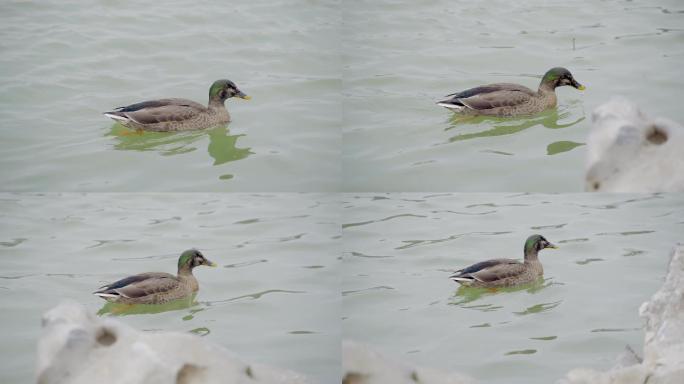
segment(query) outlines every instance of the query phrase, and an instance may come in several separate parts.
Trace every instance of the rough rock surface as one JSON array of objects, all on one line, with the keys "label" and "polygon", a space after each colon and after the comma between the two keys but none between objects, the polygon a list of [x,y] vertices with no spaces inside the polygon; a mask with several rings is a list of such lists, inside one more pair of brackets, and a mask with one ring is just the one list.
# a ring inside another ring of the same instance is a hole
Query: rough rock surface
[{"label": "rough rock surface", "polygon": [[601,372],[589,369],[575,369],[569,372],[559,383],[566,384],[678,384],[684,383],[684,245],[679,245],[674,249],[666,279],[661,288],[652,296],[651,300],[642,304],[640,308],[640,315],[645,321],[645,336],[643,358],[632,359],[626,359],[624,353],[619,362],[612,370]]},{"label": "rough rock surface", "polygon": [[593,110],[593,127],[588,136],[587,149],[587,159],[585,179],[585,190],[607,192],[635,192],[639,193],[658,192],[684,192],[684,127],[670,120],[662,118],[651,119],[640,110],[637,105],[623,98],[615,98]]},{"label": "rough rock surface", "polygon": [[344,341],[342,353],[344,373],[343,384],[385,384],[389,383],[396,384],[459,384],[472,383],[471,379],[463,375],[454,373],[447,373],[425,368],[410,367],[406,365],[389,359],[372,350],[368,346],[352,341]]},{"label": "rough rock surface", "polygon": [[42,384],[93,384],[143,384],[246,383],[301,384],[310,382],[303,376],[296,373],[243,362],[222,347],[209,343],[197,335],[171,332],[146,333],[138,331],[117,320],[97,317],[87,312],[86,308],[75,302],[64,302],[44,314],[42,321],[43,333],[38,345],[37,368],[37,383]]}]

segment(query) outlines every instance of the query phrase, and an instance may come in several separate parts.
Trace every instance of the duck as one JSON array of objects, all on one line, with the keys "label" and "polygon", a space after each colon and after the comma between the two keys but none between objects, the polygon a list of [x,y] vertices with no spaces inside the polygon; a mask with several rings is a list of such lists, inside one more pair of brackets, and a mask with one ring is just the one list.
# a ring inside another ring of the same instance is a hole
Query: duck
[{"label": "duck", "polygon": [[143,273],[127,277],[101,287],[93,294],[109,302],[125,304],[160,304],[188,297],[198,291],[199,287],[198,282],[192,272],[193,268],[202,265],[216,267],[216,264],[206,259],[200,251],[195,249],[183,251],[178,260],[178,268],[176,276],[168,273],[156,272]]},{"label": "duck", "polygon": [[538,252],[546,248],[555,249],[558,247],[551,243],[541,235],[535,234],[527,238],[524,245],[524,262],[512,259],[493,259],[479,262],[462,269],[458,270],[450,276],[450,279],[464,286],[484,288],[492,288],[509,287],[531,283],[538,280],[543,274],[543,268],[541,263],[538,258]]},{"label": "duck", "polygon": [[229,113],[225,106],[225,101],[229,98],[236,97],[247,100],[252,98],[239,89],[234,82],[226,79],[214,81],[209,90],[209,101],[207,107],[191,100],[176,98],[171,98],[145,101],[117,108],[113,111],[105,112],[104,116],[108,117],[129,128],[140,131],[165,132],[199,130],[216,126],[230,122],[231,118]]},{"label": "duck", "polygon": [[480,86],[448,95],[449,99],[438,101],[437,105],[465,115],[480,115],[502,117],[511,117],[536,114],[557,105],[557,98],[555,92],[556,87],[569,85],[581,91],[587,88],[576,81],[568,69],[561,67],[554,67],[545,73],[536,92],[522,85],[509,83],[498,83]]}]

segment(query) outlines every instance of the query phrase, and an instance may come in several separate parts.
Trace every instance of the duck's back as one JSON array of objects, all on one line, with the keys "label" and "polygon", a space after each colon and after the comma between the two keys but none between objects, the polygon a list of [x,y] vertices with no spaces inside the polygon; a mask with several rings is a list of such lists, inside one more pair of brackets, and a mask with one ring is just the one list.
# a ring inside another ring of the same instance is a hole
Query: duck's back
[{"label": "duck's back", "polygon": [[122,303],[151,304],[157,304],[181,298],[197,290],[197,283],[195,279],[179,278],[167,273],[150,272],[131,276],[125,278],[104,286],[99,290],[94,293],[107,300]]},{"label": "duck's back", "polygon": [[454,96],[454,98],[468,98],[476,95],[480,95],[502,91],[520,92],[527,95],[532,96],[536,95],[536,92],[527,87],[519,84],[509,83],[493,83],[472,88],[447,96]]},{"label": "duck's back", "polygon": [[456,278],[463,277],[467,279],[472,279],[471,285],[477,287],[505,287],[529,283],[534,281],[543,275],[543,268],[539,260],[527,261],[523,263],[513,259],[494,259],[474,264],[462,270],[456,275],[452,276]]},{"label": "duck's back", "polygon": [[114,111],[106,113],[106,115],[119,121],[124,125],[134,128],[152,131],[176,131],[200,129],[229,122],[229,115],[224,106],[208,108],[196,102],[185,99],[171,98],[146,101],[118,108]]},{"label": "duck's back", "polygon": [[450,95],[452,98],[438,103],[439,105],[468,114],[499,116],[507,116],[526,113],[528,109],[531,111],[538,109],[536,101],[540,97],[539,93],[519,84],[505,83],[495,83],[481,86],[469,89]]}]

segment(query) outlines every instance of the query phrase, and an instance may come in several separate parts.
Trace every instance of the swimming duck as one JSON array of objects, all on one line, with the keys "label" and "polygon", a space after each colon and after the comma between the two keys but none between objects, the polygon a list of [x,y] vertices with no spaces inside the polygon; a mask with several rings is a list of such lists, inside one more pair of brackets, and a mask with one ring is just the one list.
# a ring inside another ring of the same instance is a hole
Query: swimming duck
[{"label": "swimming duck", "polygon": [[570,85],[579,90],[585,90],[584,86],[578,83],[567,69],[561,67],[557,67],[549,70],[545,73],[536,92],[522,85],[507,83],[499,83],[480,86],[449,95],[451,98],[436,103],[441,106],[460,113],[470,115],[482,115],[504,117],[508,117],[534,114],[556,106],[557,100],[555,89],[560,86]]},{"label": "swimming duck", "polygon": [[138,130],[161,132],[195,130],[203,129],[230,122],[230,116],[224,104],[227,98],[237,97],[247,100],[252,99],[240,90],[231,80],[216,80],[209,89],[209,102],[207,107],[190,100],[174,98],[146,101],[118,108],[113,111],[105,112],[104,115],[115,120],[124,126]]},{"label": "swimming duck", "polygon": [[513,259],[494,259],[481,262],[472,265],[466,268],[457,271],[449,277],[459,284],[467,286],[493,288],[514,286],[533,282],[543,275],[543,268],[541,263],[538,259],[538,252],[546,248],[558,248],[540,235],[532,235],[526,240],[524,248],[524,263]]},{"label": "swimming duck", "polygon": [[216,264],[206,259],[199,250],[191,249],[183,252],[178,260],[178,269],[177,276],[166,273],[155,272],[143,273],[127,277],[110,284],[104,286],[92,293],[110,302],[129,304],[159,304],[187,297],[197,291],[199,287],[198,283],[192,272],[193,267],[204,265],[215,267]]}]

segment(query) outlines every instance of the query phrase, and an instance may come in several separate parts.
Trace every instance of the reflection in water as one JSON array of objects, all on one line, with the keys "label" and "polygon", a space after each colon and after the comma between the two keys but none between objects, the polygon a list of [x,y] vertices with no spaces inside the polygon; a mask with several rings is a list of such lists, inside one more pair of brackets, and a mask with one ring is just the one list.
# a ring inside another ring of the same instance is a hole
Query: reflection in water
[{"label": "reflection in water", "polygon": [[200,327],[191,330],[188,332],[201,336],[206,336],[211,333],[210,329],[206,327]]},{"label": "reflection in water", "polygon": [[230,302],[237,301],[244,299],[258,300],[263,296],[267,294],[277,293],[296,294],[307,293],[303,291],[284,290],[278,289],[270,289],[252,294],[248,294],[222,300],[209,301],[204,303],[209,306],[220,303]]},{"label": "reflection in water", "polygon": [[359,293],[363,293],[371,291],[386,290],[394,290],[395,288],[388,286],[376,286],[372,287],[363,289],[353,290],[342,291],[341,294],[342,296],[346,296]]},{"label": "reflection in water", "polygon": [[472,328],[487,328],[491,327],[491,324],[489,323],[482,323],[484,324],[479,324],[471,326],[469,327]]},{"label": "reflection in water", "polygon": [[419,246],[430,245],[449,241],[457,239],[466,236],[476,235],[479,236],[491,236],[502,235],[512,233],[509,231],[504,231],[500,232],[479,232],[461,233],[452,235],[444,238],[424,240],[401,240],[406,245],[394,248],[400,250],[414,247]]},{"label": "reflection in water", "polygon": [[173,155],[185,153],[197,150],[191,144],[200,139],[204,132],[200,131],[176,132],[152,132],[131,130],[117,123],[113,125],[110,131],[106,136],[112,136],[116,138],[117,142],[114,147],[119,150],[148,151],[157,150],[163,155]]},{"label": "reflection in water", "polygon": [[155,150],[166,156],[176,155],[191,152],[197,149],[193,144],[205,135],[209,137],[208,153],[214,160],[213,166],[245,158],[253,153],[250,148],[237,148],[237,142],[238,138],[245,135],[230,135],[226,126],[219,126],[208,130],[179,132],[161,132],[133,131],[119,124],[114,124],[106,136],[114,136],[118,142],[114,147],[119,150],[148,151]]},{"label": "reflection in water", "polygon": [[170,311],[180,310],[192,307],[199,304],[195,301],[195,294],[187,298],[177,300],[162,304],[124,304],[107,302],[96,314],[100,316],[106,315],[119,316],[146,314],[155,314]]},{"label": "reflection in water", "polygon": [[605,259],[599,258],[586,258],[586,259],[579,261],[574,262],[579,265],[584,265],[588,264],[592,262],[602,261]]},{"label": "reflection in water", "polygon": [[453,296],[449,299],[449,305],[456,305],[464,308],[486,310],[492,310],[492,307],[488,304],[473,306],[464,306],[464,305],[486,297],[500,293],[508,293],[521,291],[525,290],[529,293],[536,293],[553,284],[552,279],[545,279],[542,277],[536,281],[528,284],[512,287],[494,288],[485,288],[460,286]]},{"label": "reflection in water", "polygon": [[199,308],[194,308],[190,310],[188,315],[185,316],[181,319],[184,321],[188,321],[194,319],[195,314],[197,313],[205,310],[205,308],[201,307],[197,307]]},{"label": "reflection in water", "polygon": [[560,305],[562,301],[555,301],[557,302],[543,303],[537,304],[529,307],[522,311],[518,312],[514,312],[515,314],[520,315],[526,315],[539,313],[548,311]]},{"label": "reflection in water", "polygon": [[557,336],[543,336],[541,337],[530,337],[531,340],[547,341],[551,341],[557,339]]},{"label": "reflection in water", "polygon": [[391,220],[397,218],[409,217],[424,218],[427,216],[423,215],[418,215],[408,213],[404,214],[398,214],[375,220],[366,221],[362,222],[350,223],[342,223],[342,229],[348,228],[350,227],[359,226],[376,223]]},{"label": "reflection in water", "polygon": [[249,148],[236,148],[238,138],[245,135],[228,135],[228,129],[224,126],[222,127],[217,127],[208,131],[210,139],[208,150],[211,157],[215,160],[213,165],[218,165],[233,161],[239,160],[245,158],[251,154],[253,154]]},{"label": "reflection in water", "polygon": [[520,354],[524,355],[533,354],[537,352],[537,350],[533,349],[525,349],[523,350],[518,350],[506,352],[505,355],[520,355]]},{"label": "reflection in water", "polygon": [[556,109],[552,109],[531,117],[513,118],[515,119],[484,116],[464,116],[455,114],[450,121],[450,126],[444,130],[450,130],[464,124],[475,125],[482,125],[487,127],[494,126],[485,130],[473,133],[466,133],[453,136],[449,138],[449,142],[454,142],[467,140],[484,137],[488,137],[508,135],[516,133],[537,125],[541,125],[550,129],[557,129],[570,127],[584,120],[584,115],[572,122],[565,124],[559,124],[559,120],[563,120],[570,116],[571,110],[564,110],[560,112]]},{"label": "reflection in water", "polygon": [[4,242],[0,242],[0,245],[6,247],[14,247],[28,240],[27,238],[14,238],[10,241]]},{"label": "reflection in water", "polygon": [[585,143],[581,143],[570,141],[556,141],[558,142],[550,143],[547,147],[547,155],[553,155],[569,151],[579,146],[585,145]]}]

